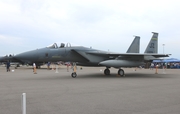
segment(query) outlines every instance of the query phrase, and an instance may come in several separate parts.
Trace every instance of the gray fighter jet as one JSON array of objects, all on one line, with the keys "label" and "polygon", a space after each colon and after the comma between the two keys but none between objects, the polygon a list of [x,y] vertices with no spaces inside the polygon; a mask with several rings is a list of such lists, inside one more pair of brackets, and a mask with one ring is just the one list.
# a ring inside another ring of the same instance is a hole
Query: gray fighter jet
[{"label": "gray fighter jet", "polygon": [[[22,53],[14,56],[14,58],[23,62],[32,62],[39,63],[51,61],[51,62],[62,61],[69,61],[74,63],[74,65],[79,64],[77,65],[86,66],[105,66],[106,68],[104,71],[105,76],[110,74],[110,72],[109,68],[111,67],[118,68],[118,73],[120,76],[124,76],[124,70],[120,68],[123,67],[136,67],[144,64],[145,62],[154,60],[155,59],[162,57],[167,57],[171,54],[167,54],[147,53],[143,54],[135,53],[115,53],[107,51],[103,51],[85,47],[81,46],[67,46],[63,43],[59,46],[55,43],[52,45],[47,47]],[[154,43],[151,43],[149,47],[149,44],[146,50],[157,50],[156,41],[157,43],[158,33],[153,32],[153,36],[152,39],[154,39]],[[74,78],[78,75],[74,72],[70,75]]]},{"label": "gray fighter jet", "polygon": [[[14,58],[14,56],[10,54],[5,56],[0,56],[0,62],[4,63],[8,61],[10,61],[12,63],[16,63],[17,65],[16,69],[18,67],[19,67],[20,64],[32,65],[35,60],[31,61],[32,60],[22,60]],[[139,47],[140,37],[139,36],[135,36],[134,40],[133,41],[127,51],[127,53],[139,53]],[[48,61],[44,61],[43,58],[41,62],[36,62],[36,64],[37,68],[41,68],[39,67]],[[67,44],[67,46],[70,46],[70,44]]]}]

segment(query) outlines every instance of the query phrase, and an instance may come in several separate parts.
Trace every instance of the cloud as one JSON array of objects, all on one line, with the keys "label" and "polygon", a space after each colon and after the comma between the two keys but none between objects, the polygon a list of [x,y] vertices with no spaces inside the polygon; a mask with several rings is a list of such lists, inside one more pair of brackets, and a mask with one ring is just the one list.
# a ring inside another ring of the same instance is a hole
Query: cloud
[{"label": "cloud", "polygon": [[1,44],[2,43],[9,45],[22,45],[24,41],[23,38],[16,37],[3,35],[0,35]]},{"label": "cloud", "polygon": [[[8,39],[24,40],[24,44],[30,43],[34,42],[32,48],[37,47],[43,47],[56,41],[63,41],[72,42],[89,47],[90,46],[100,49],[104,50],[108,50],[119,52],[125,52],[133,39],[132,35],[137,35],[141,36],[141,47],[143,51],[151,37],[151,31],[159,32],[159,46],[163,43],[171,45],[174,43],[168,40],[179,42],[179,31],[180,22],[179,24],[180,17],[179,13],[180,13],[179,7],[180,2],[177,0],[158,0],[160,1],[154,0],[138,0],[134,1],[130,0],[123,1],[115,0],[68,0],[64,1],[54,0],[39,0],[35,1],[29,0],[2,0],[0,3],[0,34],[4,36]],[[24,51],[28,51],[25,48]]]},{"label": "cloud", "polygon": [[25,42],[27,41],[23,39],[23,38],[11,36],[4,35],[0,34],[0,39],[1,43],[0,41],[1,49],[0,47],[1,53],[1,55],[12,54],[13,54],[17,53],[15,54],[19,53],[19,50],[23,50],[27,48],[28,47]]}]

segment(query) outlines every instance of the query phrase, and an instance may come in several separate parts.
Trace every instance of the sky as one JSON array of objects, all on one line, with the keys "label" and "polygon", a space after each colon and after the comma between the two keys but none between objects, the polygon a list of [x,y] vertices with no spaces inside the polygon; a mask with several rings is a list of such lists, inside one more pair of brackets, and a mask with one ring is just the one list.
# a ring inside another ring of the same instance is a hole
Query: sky
[{"label": "sky", "polygon": [[45,47],[56,42],[67,42],[86,47],[90,47],[105,51],[110,51],[120,53],[125,53],[136,35],[141,37],[140,46],[140,53],[144,53],[145,50],[152,36],[151,32],[155,32],[159,33],[158,46],[158,53],[163,54],[163,47],[165,54],[172,54],[171,58],[180,58],[180,54],[178,49],[180,49],[180,0],[0,0],[0,57],[9,54],[17,54],[36,49]]}]

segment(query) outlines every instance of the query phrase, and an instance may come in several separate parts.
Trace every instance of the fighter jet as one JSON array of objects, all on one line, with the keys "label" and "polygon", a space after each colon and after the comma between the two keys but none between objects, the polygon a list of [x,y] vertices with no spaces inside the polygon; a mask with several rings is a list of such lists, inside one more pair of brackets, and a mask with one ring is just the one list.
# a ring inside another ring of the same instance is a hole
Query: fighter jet
[{"label": "fighter jet", "polygon": [[[0,62],[5,62],[10,61],[11,63],[13,62],[14,64],[14,62],[18,63],[18,66],[15,68],[19,67],[19,64],[25,64],[32,65],[35,61],[36,63],[37,68],[41,68],[39,67],[48,61],[45,60],[41,58],[43,58],[43,56],[41,57],[39,62],[36,61],[36,59],[35,57],[34,60],[31,56],[34,55],[35,56],[37,55],[33,52],[34,53],[30,56],[27,56],[30,58],[28,58],[24,57],[27,59],[22,59],[12,56],[12,54],[7,55],[5,56],[1,56],[0,58]],[[139,46],[140,38],[139,36],[135,36],[134,40],[133,41],[127,51],[127,53],[139,53]],[[66,47],[71,46],[71,44],[69,43],[67,43]],[[31,51],[29,52],[27,52],[22,55],[25,55],[26,57],[26,53],[31,53]],[[45,58],[47,58],[48,54],[47,52],[45,57],[44,55]],[[48,52],[48,48],[44,49]],[[52,45],[49,45],[51,46],[47,46],[51,48]],[[34,51],[38,52],[35,50],[34,50]],[[53,62],[52,59],[51,62]],[[31,58],[32,58],[32,59],[28,59]],[[62,45],[64,45],[63,43]],[[56,46],[55,44],[54,46]]]},{"label": "fighter jet", "polygon": [[[120,68],[125,67],[136,67],[144,64],[145,62],[154,60],[155,59],[162,57],[169,57],[169,54],[146,53],[145,54],[133,53],[115,53],[107,51],[103,51],[95,49],[85,47],[81,46],[67,46],[63,43],[59,46],[55,43],[52,45],[47,47],[22,53],[14,56],[15,58],[24,62],[33,62],[37,63],[41,62],[45,62],[52,61],[50,62],[63,61],[69,61],[74,63],[74,67],[77,64],[83,66],[105,66],[106,68],[104,71],[105,76],[110,74],[110,72],[109,68],[111,67],[118,68],[118,74],[123,77],[125,73],[123,69]],[[74,78],[78,75],[75,71],[70,75]],[[157,39],[158,33],[153,33],[153,39]],[[153,45],[147,47],[155,49],[155,44],[155,42]]]}]

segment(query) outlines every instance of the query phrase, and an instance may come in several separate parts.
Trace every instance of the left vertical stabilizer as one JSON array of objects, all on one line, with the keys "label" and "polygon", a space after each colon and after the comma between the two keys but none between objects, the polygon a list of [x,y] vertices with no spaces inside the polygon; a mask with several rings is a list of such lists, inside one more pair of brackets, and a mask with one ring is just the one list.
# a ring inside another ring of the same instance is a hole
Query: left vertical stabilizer
[{"label": "left vertical stabilizer", "polygon": [[128,49],[126,53],[139,53],[140,51],[140,37],[139,36],[135,36],[134,40],[133,41]]}]

